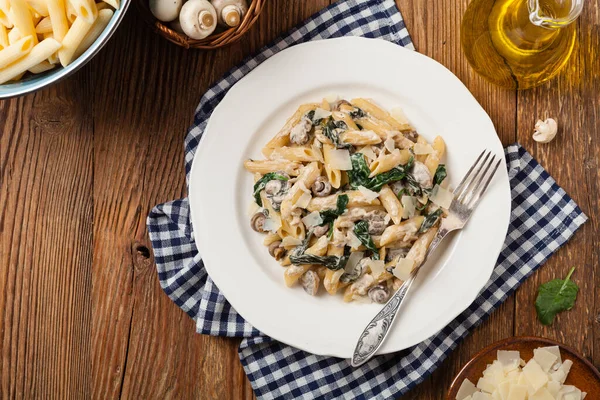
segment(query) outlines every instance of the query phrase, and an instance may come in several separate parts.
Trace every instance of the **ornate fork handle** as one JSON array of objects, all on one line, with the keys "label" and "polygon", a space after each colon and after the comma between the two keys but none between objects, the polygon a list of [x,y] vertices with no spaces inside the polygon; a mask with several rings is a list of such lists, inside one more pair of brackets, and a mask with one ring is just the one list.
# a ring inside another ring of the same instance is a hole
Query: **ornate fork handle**
[{"label": "ornate fork handle", "polygon": [[450,231],[444,226],[443,219],[441,226],[429,247],[424,260],[419,266],[413,270],[410,276],[393,295],[388,301],[383,308],[370,322],[360,336],[351,361],[352,367],[357,367],[368,361],[374,355],[381,345],[386,337],[410,288],[417,276],[420,269],[420,266],[424,264],[428,257],[435,249]]}]

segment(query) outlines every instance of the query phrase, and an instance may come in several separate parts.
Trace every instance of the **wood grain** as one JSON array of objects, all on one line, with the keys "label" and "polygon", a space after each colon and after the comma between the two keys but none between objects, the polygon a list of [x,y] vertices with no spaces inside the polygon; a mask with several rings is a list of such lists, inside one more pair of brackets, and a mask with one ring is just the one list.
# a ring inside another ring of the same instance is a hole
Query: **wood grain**
[{"label": "wood grain", "polygon": [[[153,205],[185,196],[183,161],[183,138],[201,94],[227,70],[315,12],[329,4],[331,0],[280,0],[267,2],[260,20],[238,44],[212,52],[184,51],[153,34],[131,9],[113,38],[94,60],[71,78],[36,94],[0,103],[0,161],[1,171],[0,206],[2,267],[0,273],[0,399],[51,397],[111,399],[115,398],[254,399],[254,395],[237,356],[238,340],[196,335],[193,321],[166,297],[158,283],[145,224],[147,214]],[[520,93],[495,88],[476,75],[466,63],[459,44],[459,25],[468,0],[397,0],[417,49],[445,65],[465,83],[492,118],[503,144],[521,141],[592,218],[582,231],[461,344],[433,375],[407,395],[405,399],[442,399],[456,372],[474,353],[495,340],[519,334],[535,334],[557,339],[580,350],[587,358],[600,366],[600,266],[598,210],[600,151],[596,129],[600,121],[599,0],[587,0],[579,26],[579,45],[567,70],[559,78],[538,89]],[[572,264],[578,267],[574,277],[582,289],[575,309],[560,316],[553,328],[543,328],[535,322],[533,302],[538,284],[564,274]],[[533,122],[547,112],[558,119],[561,129],[559,139],[549,145],[536,145],[530,138]]]}]

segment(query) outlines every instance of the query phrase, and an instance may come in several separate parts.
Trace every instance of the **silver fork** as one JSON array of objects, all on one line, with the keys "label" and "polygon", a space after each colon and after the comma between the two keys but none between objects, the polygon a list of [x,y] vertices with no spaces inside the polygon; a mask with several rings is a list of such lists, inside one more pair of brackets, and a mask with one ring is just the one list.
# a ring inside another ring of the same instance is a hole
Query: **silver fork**
[{"label": "silver fork", "polygon": [[489,151],[484,150],[471,167],[453,193],[453,200],[449,209],[448,216],[442,219],[438,230],[428,249],[423,262],[413,270],[409,277],[387,302],[383,308],[370,322],[360,336],[351,360],[351,365],[357,367],[368,361],[376,352],[384,341],[409,290],[417,276],[421,266],[425,263],[430,254],[437,248],[440,243],[450,232],[462,229],[470,218],[474,210],[479,203],[501,162],[498,158]]}]

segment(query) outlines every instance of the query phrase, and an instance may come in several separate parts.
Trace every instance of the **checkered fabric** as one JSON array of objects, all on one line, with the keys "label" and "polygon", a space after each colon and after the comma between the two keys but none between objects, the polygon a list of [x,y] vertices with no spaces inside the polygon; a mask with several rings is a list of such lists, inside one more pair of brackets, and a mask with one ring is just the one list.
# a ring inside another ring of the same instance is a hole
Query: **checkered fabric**
[{"label": "checkered fabric", "polygon": [[[258,399],[284,398],[329,399],[340,398],[387,399],[404,394],[432,373],[467,334],[482,322],[536,269],[571,237],[587,218],[575,203],[542,167],[519,145],[511,145],[506,150],[512,194],[512,216],[506,240],[490,280],[470,307],[434,336],[413,347],[397,353],[376,357],[360,368],[352,368],[347,360],[314,355],[283,344],[263,335],[242,318],[230,305],[207,274],[200,255],[196,248],[189,218],[189,207],[187,198],[155,206],[147,220],[161,286],[170,298],[195,320],[198,333],[243,338],[238,351],[241,361]],[[356,35],[381,38],[411,48],[412,44],[393,0],[347,0],[333,4],[231,71],[204,95],[196,111],[195,120],[185,139],[186,175],[188,179],[194,154],[211,113],[230,87],[269,56],[296,43],[346,35]]]}]

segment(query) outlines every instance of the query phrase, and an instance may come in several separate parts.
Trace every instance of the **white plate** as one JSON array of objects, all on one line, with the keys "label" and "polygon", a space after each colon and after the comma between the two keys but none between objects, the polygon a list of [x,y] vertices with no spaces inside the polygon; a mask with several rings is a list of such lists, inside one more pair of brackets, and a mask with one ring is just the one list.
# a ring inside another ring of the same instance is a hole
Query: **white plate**
[{"label": "white plate", "polygon": [[[312,298],[299,287],[286,288],[283,281],[284,268],[271,258],[262,243],[263,236],[251,230],[247,210],[252,200],[253,176],[243,169],[243,159],[262,158],[260,149],[279,129],[301,103],[315,101],[332,94],[345,98],[370,97],[389,109],[399,105],[420,133],[430,140],[436,135],[443,135],[448,149],[447,168],[451,183],[457,183],[483,149],[491,149],[504,160],[503,149],[490,119],[463,84],[449,71],[434,60],[386,41],[350,37],[305,43],[285,50],[263,62],[231,89],[213,113],[194,159],[190,180],[189,197],[196,242],[209,274],[235,309],[258,330],[282,342],[316,354],[349,358],[360,333],[381,306],[374,304],[343,303],[341,296],[320,295]],[[486,195],[465,229],[446,242],[421,273],[387,340],[379,350],[380,354],[402,350],[425,340],[440,330],[469,306],[490,277],[506,234],[510,213],[510,189],[504,161]]]}]

